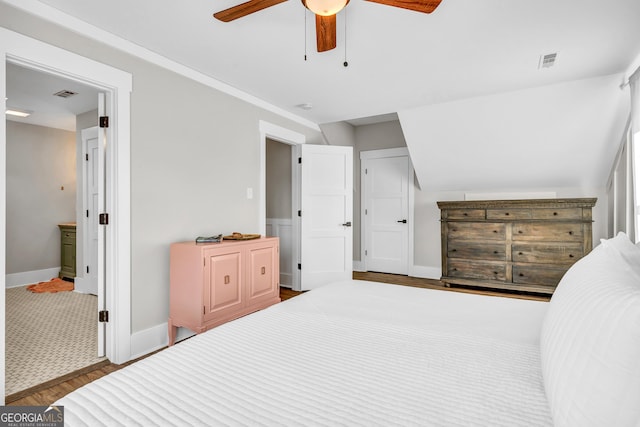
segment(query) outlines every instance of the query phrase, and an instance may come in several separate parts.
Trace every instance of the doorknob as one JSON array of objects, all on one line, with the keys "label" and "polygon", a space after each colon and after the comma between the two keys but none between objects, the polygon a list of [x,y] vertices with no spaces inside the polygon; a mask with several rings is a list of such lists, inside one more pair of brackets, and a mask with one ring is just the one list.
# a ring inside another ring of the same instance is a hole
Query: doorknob
[{"label": "doorknob", "polygon": [[351,227],[352,225],[353,224],[349,221],[340,225],[343,225],[341,226],[347,227]]},{"label": "doorknob", "polygon": [[405,219],[401,220],[399,220],[396,222],[401,223],[402,223],[406,224],[407,222],[407,220]]}]

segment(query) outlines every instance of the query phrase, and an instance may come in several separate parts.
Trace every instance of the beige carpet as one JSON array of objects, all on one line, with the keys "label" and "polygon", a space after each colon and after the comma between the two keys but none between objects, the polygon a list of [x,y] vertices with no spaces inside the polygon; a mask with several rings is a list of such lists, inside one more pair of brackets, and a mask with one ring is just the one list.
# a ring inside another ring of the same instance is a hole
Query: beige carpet
[{"label": "beige carpet", "polygon": [[5,394],[9,395],[48,381],[98,362],[105,358],[97,358],[97,296],[70,292],[44,293],[31,293],[24,286],[6,289],[6,349]]}]

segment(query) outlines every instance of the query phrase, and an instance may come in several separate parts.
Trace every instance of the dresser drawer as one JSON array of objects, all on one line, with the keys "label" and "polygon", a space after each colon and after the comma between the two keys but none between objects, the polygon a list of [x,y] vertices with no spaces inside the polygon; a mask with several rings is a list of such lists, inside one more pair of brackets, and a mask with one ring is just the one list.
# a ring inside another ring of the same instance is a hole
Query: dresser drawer
[{"label": "dresser drawer", "polygon": [[583,225],[579,223],[515,223],[513,227],[512,239],[515,241],[519,240],[542,241],[574,241],[579,242],[583,240]]},{"label": "dresser drawer", "polygon": [[545,264],[557,264],[570,265],[583,256],[583,249],[581,243],[551,244],[537,243],[533,244],[527,243],[514,243],[512,246],[512,260],[515,262],[540,263]]},{"label": "dresser drawer", "polygon": [[68,243],[75,243],[76,237],[76,232],[74,231],[67,231],[63,230],[62,232],[61,230],[61,240],[63,244]]},{"label": "dresser drawer", "polygon": [[493,262],[470,261],[452,258],[448,260],[447,273],[448,277],[468,278],[489,280],[506,281],[506,264],[499,262],[491,263]]},{"label": "dresser drawer", "polygon": [[531,219],[533,215],[531,209],[518,208],[508,208],[506,209],[491,209],[487,210],[487,219],[492,220],[510,220],[527,219]]},{"label": "dresser drawer", "polygon": [[485,220],[486,211],[483,209],[452,209],[447,211],[447,219],[454,220],[474,219],[478,219]]},{"label": "dresser drawer", "polygon": [[447,256],[450,258],[484,259],[494,261],[502,261],[506,260],[506,245],[503,243],[492,243],[460,241],[452,240],[448,242],[448,247]]},{"label": "dresser drawer", "polygon": [[474,223],[457,222],[448,224],[448,239],[484,240],[504,240],[506,235],[506,225],[502,223]]},{"label": "dresser drawer", "polygon": [[520,284],[534,284],[547,285],[553,287],[555,287],[566,272],[568,268],[555,268],[544,266],[521,265],[515,264],[513,266],[513,283]]},{"label": "dresser drawer", "polygon": [[548,220],[569,220],[573,219],[577,220],[582,219],[582,208],[564,208],[560,209],[546,208],[539,209],[535,209],[532,211],[533,215],[533,219]]}]

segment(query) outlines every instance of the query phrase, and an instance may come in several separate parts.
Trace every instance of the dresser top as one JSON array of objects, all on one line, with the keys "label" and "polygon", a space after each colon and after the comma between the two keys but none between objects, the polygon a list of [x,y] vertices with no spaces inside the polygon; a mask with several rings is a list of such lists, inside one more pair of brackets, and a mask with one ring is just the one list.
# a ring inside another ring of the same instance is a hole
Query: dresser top
[{"label": "dresser top", "polygon": [[229,246],[251,244],[263,242],[270,242],[274,240],[278,240],[278,237],[267,237],[263,236],[255,239],[241,240],[224,240],[221,242],[197,243],[193,241],[176,242],[171,244],[172,245],[191,246],[198,247],[212,247]]},{"label": "dresser top", "polygon": [[529,199],[507,200],[488,200],[466,201],[438,201],[437,204],[440,209],[480,209],[503,208],[574,208],[578,207],[587,208],[592,208],[595,204],[598,198],[562,198],[558,199]]}]

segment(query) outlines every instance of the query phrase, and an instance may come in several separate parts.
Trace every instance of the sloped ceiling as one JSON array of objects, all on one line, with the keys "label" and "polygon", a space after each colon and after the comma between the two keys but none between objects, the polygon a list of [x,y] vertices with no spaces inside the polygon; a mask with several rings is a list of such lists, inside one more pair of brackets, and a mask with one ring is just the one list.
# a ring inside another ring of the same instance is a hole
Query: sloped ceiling
[{"label": "sloped ceiling", "polygon": [[606,184],[612,163],[621,141],[629,110],[629,91],[620,90],[621,75],[601,77],[428,106],[399,112],[399,117],[417,176],[423,190],[432,191],[481,191],[536,190],[548,188],[603,188]]},{"label": "sloped ceiling", "polygon": [[[325,53],[315,53],[315,34],[313,14],[307,13],[299,0],[291,0],[228,23],[215,20],[212,13],[239,4],[244,0],[191,0],[187,1],[113,0],[107,2],[80,0],[0,0],[59,24],[72,27],[106,43],[120,45],[111,35],[209,76],[317,124],[388,114],[421,106],[623,72],[640,52],[640,0],[536,0],[520,1],[498,0],[443,0],[434,13],[428,15],[365,1],[352,0],[338,16],[337,48]],[[558,62],[552,69],[538,70],[539,55],[558,52]],[[302,104],[311,104],[311,109],[297,108]],[[342,66],[346,56],[349,66]]]}]

